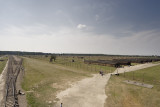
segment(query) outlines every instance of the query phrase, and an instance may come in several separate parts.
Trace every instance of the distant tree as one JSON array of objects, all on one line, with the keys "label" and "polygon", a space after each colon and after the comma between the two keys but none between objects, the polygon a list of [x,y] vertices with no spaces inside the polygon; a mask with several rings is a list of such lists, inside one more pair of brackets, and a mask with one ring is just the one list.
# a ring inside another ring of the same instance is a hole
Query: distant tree
[{"label": "distant tree", "polygon": [[56,57],[55,55],[51,55],[50,60],[50,62],[53,62],[53,59],[55,63]]}]

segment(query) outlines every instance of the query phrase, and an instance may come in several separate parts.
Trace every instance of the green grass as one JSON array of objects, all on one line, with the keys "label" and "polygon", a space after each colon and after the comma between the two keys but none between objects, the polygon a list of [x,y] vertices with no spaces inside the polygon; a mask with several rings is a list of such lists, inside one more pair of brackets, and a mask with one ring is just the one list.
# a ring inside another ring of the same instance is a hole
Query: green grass
[{"label": "green grass", "polygon": [[[140,70],[139,70],[132,72],[125,73],[125,78],[128,79],[133,79],[136,81],[144,82],[149,84],[153,84],[157,90],[158,89],[160,92],[160,86],[159,88],[160,82],[160,77],[159,79],[160,75],[160,66],[159,65],[157,66],[148,68]],[[134,75],[134,78],[133,77]]]},{"label": "green grass", "polygon": [[0,61],[0,74],[1,74],[5,66],[8,59],[7,57],[5,57],[1,58],[5,61]]},{"label": "green grass", "polygon": [[138,65],[140,63],[131,63],[132,66]]},{"label": "green grass", "polygon": [[38,101],[34,95],[35,94],[29,93],[27,95],[28,103],[30,106],[35,107],[44,107],[46,105],[44,103],[40,102],[38,102]]},{"label": "green grass", "polygon": [[[75,71],[75,72],[68,70],[63,69],[61,68],[57,68],[56,65],[53,64],[46,61],[41,60],[37,59],[27,58],[23,57],[24,60],[23,65],[25,69],[25,75],[22,84],[23,89],[27,91],[35,91],[32,93],[27,93],[27,99],[29,106],[34,107],[43,107],[51,105],[52,105],[53,107],[54,103],[53,101],[57,100],[56,97],[56,93],[69,87],[70,87],[68,84],[86,77],[89,77],[91,73],[81,72]],[[47,102],[52,100],[52,104],[48,104]],[[58,85],[54,85],[55,82]]]},{"label": "green grass", "polygon": [[[91,60],[89,59],[93,60],[104,59],[102,60],[108,59],[108,60],[112,59],[112,57],[108,57],[100,56],[89,57],[87,56],[82,59],[78,57],[74,56],[75,57],[71,56],[57,56],[55,63],[54,61],[51,63],[56,64],[67,67],[67,68],[76,69],[74,70],[79,70],[92,73],[98,73],[100,70],[105,72],[106,73],[112,72],[116,69],[114,67],[106,66],[96,65],[90,64],[86,64],[84,63],[84,59]],[[49,62],[50,56],[47,57],[43,56],[26,56],[29,57],[37,59],[44,61]],[[74,61],[76,62],[72,62],[72,58]]]},{"label": "green grass", "polygon": [[[114,107],[112,106],[119,107],[160,107],[160,77],[160,65],[157,66],[148,68],[140,70],[134,71],[134,81],[137,81],[154,85],[155,86],[151,89],[146,88],[138,86],[126,84],[127,83],[123,83],[124,80],[133,80],[133,72],[131,72],[125,73],[125,78],[123,73],[119,76],[112,76],[106,88],[106,93],[108,96],[108,98],[106,100],[105,107]],[[144,81],[143,80],[144,77]],[[144,73],[144,76],[143,75]]]},{"label": "green grass", "polygon": [[156,64],[160,63],[160,61],[156,61],[158,62],[153,62],[151,63]]}]

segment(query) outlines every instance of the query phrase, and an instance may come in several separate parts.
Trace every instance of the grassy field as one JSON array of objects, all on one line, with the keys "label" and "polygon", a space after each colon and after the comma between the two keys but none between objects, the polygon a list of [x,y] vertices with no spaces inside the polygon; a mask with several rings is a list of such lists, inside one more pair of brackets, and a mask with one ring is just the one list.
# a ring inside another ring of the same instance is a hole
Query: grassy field
[{"label": "grassy field", "polygon": [[[104,73],[107,73],[112,72],[116,69],[114,67],[106,66],[96,65],[90,64],[86,64],[84,63],[84,59],[88,60],[92,59],[90,60],[96,60],[100,59],[102,60],[106,59],[110,60],[114,58],[113,57],[105,56],[107,57],[101,56],[91,56],[93,57],[86,56],[82,58],[80,57],[82,56],[57,56],[56,59],[55,63],[54,61],[51,63],[56,64],[61,66],[65,66],[65,67],[73,69],[78,70],[84,71],[92,73],[98,73],[100,71],[104,71]],[[38,59],[44,61],[49,62],[50,56],[47,57],[43,56],[30,56],[31,58]],[[74,60],[74,62],[71,61]]]},{"label": "grassy field", "polygon": [[34,107],[45,107],[50,105],[54,105],[54,101],[56,101],[56,93],[60,92],[60,91],[70,87],[69,84],[75,81],[77,81],[83,78],[91,76],[90,74],[93,74],[90,72],[79,72],[75,70],[69,70],[64,68],[48,62],[48,61],[37,59],[23,57],[24,60],[23,65],[25,68],[25,75],[24,80],[22,84],[23,89],[27,91],[27,98],[29,106]]},{"label": "grassy field", "polygon": [[0,74],[1,74],[5,66],[8,59],[8,57],[4,57],[0,59],[5,61],[0,61]]},{"label": "grassy field", "polygon": [[[108,97],[106,100],[106,102],[105,107],[160,107],[160,65],[157,66],[148,68],[132,72],[125,73],[125,74],[126,75],[122,74],[119,76],[112,76],[106,88],[106,93]],[[137,81],[154,85],[155,86],[151,89],[146,88],[138,86],[126,84],[127,83],[123,83],[124,80],[133,80],[134,78],[134,81]]]},{"label": "grassy field", "polygon": [[[98,73],[100,70],[105,72],[106,73],[112,72],[116,69],[113,67],[96,65],[84,64],[84,59],[98,60],[99,59],[112,59],[115,57],[103,57],[105,56],[100,57],[94,56],[96,57],[89,57],[87,56],[82,58],[75,56],[57,56],[55,62],[49,62],[50,58],[50,56],[46,57],[47,56],[26,56],[28,57],[23,57],[24,61],[23,66],[24,64],[25,70],[25,75],[24,80],[22,84],[23,89],[27,91],[27,98],[29,106],[34,107],[45,107],[50,105],[54,105],[56,100],[56,94],[62,90],[64,90],[69,87],[70,87],[69,84],[73,82],[77,81],[83,78],[91,76],[91,74]],[[130,97],[134,99],[135,104],[134,103],[130,103],[127,107],[129,107],[133,105],[138,104],[136,101],[143,100],[139,98],[137,100],[135,95],[134,97],[135,90],[140,90],[140,94],[146,92],[148,89],[140,87],[125,84],[121,81],[128,79],[133,79],[133,73],[125,73],[125,78],[124,75],[117,77],[113,76],[109,82],[109,92],[106,88],[106,93],[111,93],[108,97],[109,103],[106,104],[106,106],[113,107],[113,105],[117,106],[118,107],[125,107],[125,103],[125,101],[123,105],[122,100],[124,100],[124,95],[128,96],[129,98],[125,99],[126,101],[130,101],[130,98]],[[151,85],[153,81],[150,81],[146,78],[152,74],[147,74],[150,70],[153,71],[157,72],[157,69],[151,68],[148,69],[143,71],[144,70],[139,71],[135,71],[134,75],[134,79],[137,81],[143,81],[147,83],[151,83]],[[159,86],[155,86],[152,90],[157,90]],[[160,80],[154,78],[154,81]],[[144,79],[141,77],[144,75]],[[148,72],[146,73],[144,74],[144,72]],[[153,80],[153,78],[149,79]],[[71,61],[74,60],[74,62]]]}]

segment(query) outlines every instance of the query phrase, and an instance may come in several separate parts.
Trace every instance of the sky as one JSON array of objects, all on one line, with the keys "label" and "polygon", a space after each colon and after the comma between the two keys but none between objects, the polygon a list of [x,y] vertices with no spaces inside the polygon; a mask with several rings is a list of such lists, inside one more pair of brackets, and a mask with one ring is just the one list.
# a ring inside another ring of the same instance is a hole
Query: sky
[{"label": "sky", "polygon": [[63,53],[78,53],[101,54],[108,54],[131,55],[160,55],[160,0],[0,0],[0,51],[29,51],[36,52]]}]

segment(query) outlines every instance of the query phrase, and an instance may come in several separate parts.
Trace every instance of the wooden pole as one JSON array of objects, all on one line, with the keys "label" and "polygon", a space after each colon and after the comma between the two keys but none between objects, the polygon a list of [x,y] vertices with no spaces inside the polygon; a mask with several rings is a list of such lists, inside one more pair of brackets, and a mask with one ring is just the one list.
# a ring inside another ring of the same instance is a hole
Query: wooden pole
[{"label": "wooden pole", "polygon": [[134,79],[134,71],[133,73],[133,81]]},{"label": "wooden pole", "polygon": [[143,74],[143,83],[144,81],[144,72]]}]

